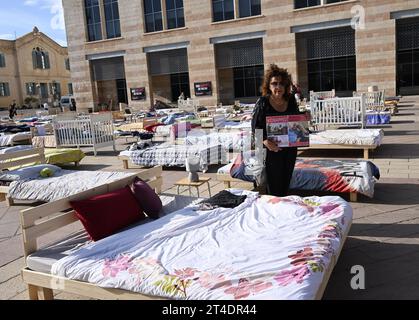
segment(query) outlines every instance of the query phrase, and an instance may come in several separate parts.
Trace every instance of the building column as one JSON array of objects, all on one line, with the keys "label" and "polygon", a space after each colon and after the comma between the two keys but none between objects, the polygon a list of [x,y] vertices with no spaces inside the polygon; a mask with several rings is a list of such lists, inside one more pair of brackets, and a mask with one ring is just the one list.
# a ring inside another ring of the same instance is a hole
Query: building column
[{"label": "building column", "polygon": [[355,33],[356,55],[357,91],[366,91],[369,86],[377,85],[379,90],[385,90],[387,95],[391,96],[396,94],[396,25],[395,20],[391,19],[389,15],[383,18],[383,14],[381,13],[374,16],[374,12],[367,11],[365,29],[357,29]]}]

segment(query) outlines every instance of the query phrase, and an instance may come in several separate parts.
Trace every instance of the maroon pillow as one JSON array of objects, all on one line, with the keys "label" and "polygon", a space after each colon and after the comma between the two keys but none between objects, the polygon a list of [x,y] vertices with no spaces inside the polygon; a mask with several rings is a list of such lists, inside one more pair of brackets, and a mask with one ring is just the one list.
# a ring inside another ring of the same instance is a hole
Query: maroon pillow
[{"label": "maroon pillow", "polygon": [[136,177],[131,185],[131,189],[138,203],[147,215],[152,218],[158,218],[163,206],[160,198],[155,192],[148,184],[137,177]]},{"label": "maroon pillow", "polygon": [[83,225],[92,240],[96,241],[111,235],[117,231],[145,218],[141,208],[137,202],[129,187],[127,187],[108,193],[90,198],[91,199],[70,202],[71,205],[76,212],[77,216]]}]

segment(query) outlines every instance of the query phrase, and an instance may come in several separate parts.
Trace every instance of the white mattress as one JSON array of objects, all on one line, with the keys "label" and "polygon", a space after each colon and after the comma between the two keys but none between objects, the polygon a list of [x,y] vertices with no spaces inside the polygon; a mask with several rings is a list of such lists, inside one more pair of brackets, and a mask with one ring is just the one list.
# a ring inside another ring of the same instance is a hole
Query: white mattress
[{"label": "white mattress", "polygon": [[257,193],[239,190],[230,190],[237,195],[246,195],[246,200],[234,209],[220,208],[208,211],[202,211],[193,206],[175,212],[159,219],[119,233],[86,246],[84,250],[80,250],[61,259],[52,266],[51,273],[57,276],[92,283],[101,287],[123,289],[148,295],[176,299],[210,299],[214,300],[229,299],[313,299],[317,297],[337,259],[350,227],[352,219],[352,209],[348,203],[339,197],[317,197],[301,198],[296,196],[281,198],[266,196],[258,197]]},{"label": "white mattress", "polygon": [[53,177],[45,178],[40,178],[38,173],[35,177],[18,181],[14,181],[10,184],[9,195],[10,197],[16,200],[41,201],[47,202],[68,197],[69,196],[92,188],[100,185],[121,179],[133,175],[132,173],[120,172],[94,171],[84,171],[60,170],[55,173]]},{"label": "white mattress", "polygon": [[324,145],[333,144],[352,145],[371,146],[375,146],[377,147],[381,145],[384,135],[384,131],[381,129],[343,129],[339,130],[328,130],[310,134],[310,145]]},{"label": "white mattress", "polygon": [[[64,239],[51,244],[27,257],[26,263],[29,269],[40,272],[46,273],[50,273],[52,265],[60,259],[71,253],[75,252],[91,242],[86,232],[83,230],[73,233]],[[193,201],[200,200],[199,198],[183,196],[164,195],[160,195],[163,205],[163,210],[160,216],[164,216],[183,208],[192,203]],[[147,223],[153,220],[147,219],[135,225]]]}]

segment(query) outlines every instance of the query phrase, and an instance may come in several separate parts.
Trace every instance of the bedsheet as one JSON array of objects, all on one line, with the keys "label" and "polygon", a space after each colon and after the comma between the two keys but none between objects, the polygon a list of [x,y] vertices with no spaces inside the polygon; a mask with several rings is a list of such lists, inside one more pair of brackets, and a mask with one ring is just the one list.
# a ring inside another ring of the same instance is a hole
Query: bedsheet
[{"label": "bedsheet", "polygon": [[368,146],[373,146],[377,147],[381,145],[384,135],[384,131],[381,129],[342,129],[338,130],[328,130],[310,134],[310,145],[331,144],[355,145]]},{"label": "bedsheet", "polygon": [[234,193],[247,195],[246,201],[234,209],[220,208],[209,211],[200,211],[192,205],[155,221],[118,233],[89,245],[54,263],[51,271],[54,275],[92,283],[101,287],[123,289],[149,295],[175,299],[315,299],[329,270],[333,268],[352,221],[352,210],[349,204],[339,197],[289,197],[281,198],[266,196],[258,197],[257,193],[231,189]]},{"label": "bedsheet", "polygon": [[[290,190],[296,190],[319,191],[344,193],[355,192],[373,198],[375,185],[380,176],[379,168],[369,161],[357,160],[301,159],[297,159],[290,185]],[[246,171],[245,160],[239,164],[226,166],[218,171],[221,174],[225,174],[228,169],[232,177],[253,183],[254,179],[250,171]]]},{"label": "bedsheet", "polygon": [[20,200],[41,201],[48,202],[64,198],[100,185],[124,178],[125,177],[132,176],[132,173],[118,172],[94,171],[85,171],[63,170],[63,169],[56,172],[53,177],[45,178],[40,178],[39,173],[29,178],[17,181],[13,181],[10,185],[9,194],[10,197],[16,200]]}]

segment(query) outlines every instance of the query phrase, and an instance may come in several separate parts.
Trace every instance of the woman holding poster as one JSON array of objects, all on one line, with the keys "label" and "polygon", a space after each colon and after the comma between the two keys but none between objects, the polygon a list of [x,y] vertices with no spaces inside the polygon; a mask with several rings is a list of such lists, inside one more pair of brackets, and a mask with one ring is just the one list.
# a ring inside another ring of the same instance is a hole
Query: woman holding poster
[{"label": "woman holding poster", "polygon": [[[269,195],[278,196],[285,196],[287,195],[295,164],[297,155],[297,147],[279,147],[279,145],[288,144],[290,141],[278,141],[281,135],[268,136],[267,127],[267,118],[278,116],[295,115],[301,114],[297,104],[295,98],[291,93],[292,78],[286,69],[279,68],[276,64],[271,64],[265,75],[262,89],[263,95],[256,103],[252,121],[252,130],[254,134],[258,130],[263,130],[263,142],[264,146],[267,150],[265,165],[266,167],[267,191]],[[283,130],[283,126],[279,123],[272,124],[268,123],[269,130]],[[288,134],[283,136],[288,138]]]}]

